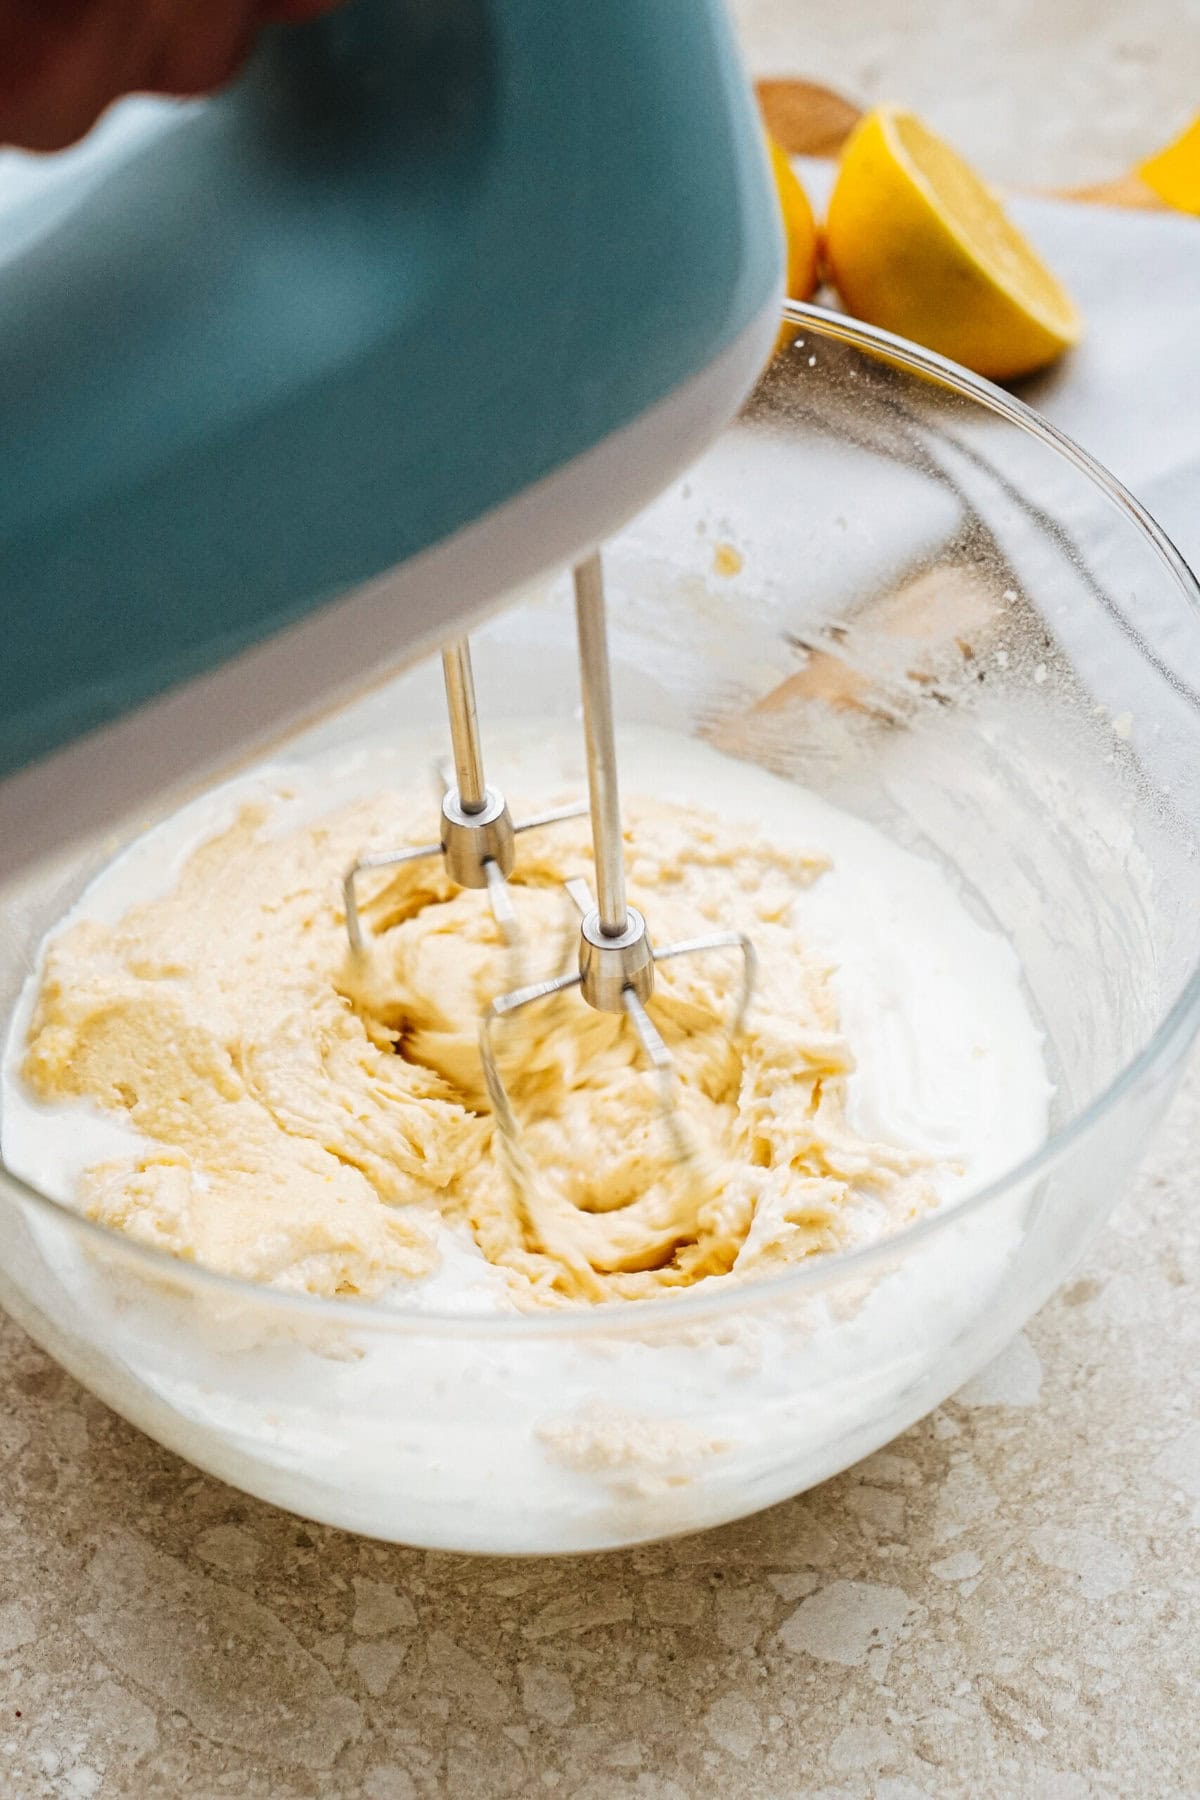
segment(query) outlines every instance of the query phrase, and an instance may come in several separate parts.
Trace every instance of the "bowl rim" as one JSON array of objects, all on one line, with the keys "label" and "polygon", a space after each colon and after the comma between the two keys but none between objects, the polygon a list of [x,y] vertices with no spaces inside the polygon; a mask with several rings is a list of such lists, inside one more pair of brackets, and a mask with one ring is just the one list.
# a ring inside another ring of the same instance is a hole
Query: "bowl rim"
[{"label": "bowl rim", "polygon": [[[0,1161],[0,1175],[17,1197],[105,1252],[142,1267],[153,1279],[272,1311],[376,1333],[468,1338],[622,1337],[765,1309],[782,1300],[811,1296],[847,1280],[870,1277],[923,1243],[979,1214],[1006,1195],[1020,1194],[1049,1171],[1127,1095],[1150,1079],[1200,1031],[1200,955],[1181,990],[1144,1045],[1084,1107],[1005,1173],[871,1244],[814,1258],[778,1275],[746,1280],[720,1275],[645,1301],[467,1314],[289,1291],[222,1273],[137,1240],[40,1191]],[[915,374],[932,378],[1047,445],[1099,489],[1141,534],[1200,620],[1200,580],[1164,530],[1121,482],[1069,436],[1016,396],[935,352],[831,309],[788,300],[783,303],[782,319],[826,339],[885,356]],[[1168,679],[1172,678],[1134,629],[1130,640]],[[1182,698],[1195,707],[1196,694],[1176,679]]]}]

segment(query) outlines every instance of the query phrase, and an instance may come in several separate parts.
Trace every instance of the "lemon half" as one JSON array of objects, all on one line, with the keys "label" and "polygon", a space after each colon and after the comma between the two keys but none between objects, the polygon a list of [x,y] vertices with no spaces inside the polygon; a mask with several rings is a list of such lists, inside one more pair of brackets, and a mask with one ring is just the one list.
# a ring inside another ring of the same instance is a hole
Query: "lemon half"
[{"label": "lemon half", "polygon": [[1046,365],[1080,340],[1083,322],[1070,297],[1006,214],[1000,201],[961,158],[911,113],[885,105],[864,117],[844,147],[826,224],[826,255],[845,306],[857,317],[911,339],[993,379],[1012,379]]}]

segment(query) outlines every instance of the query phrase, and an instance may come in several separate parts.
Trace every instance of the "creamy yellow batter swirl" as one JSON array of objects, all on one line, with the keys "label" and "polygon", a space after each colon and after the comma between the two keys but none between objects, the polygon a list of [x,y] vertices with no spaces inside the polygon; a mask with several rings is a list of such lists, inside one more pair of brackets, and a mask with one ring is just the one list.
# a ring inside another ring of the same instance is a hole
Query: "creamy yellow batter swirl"
[{"label": "creamy yellow batter swirl", "polygon": [[191,854],[169,895],[132,907],[116,926],[76,923],[49,946],[22,1073],[40,1099],[88,1098],[133,1126],[146,1142],[141,1154],[88,1169],[79,1199],[90,1217],[217,1270],[291,1290],[372,1297],[430,1271],[438,1257],[429,1226],[436,1213],[467,1230],[522,1304],[640,1298],[714,1277],[751,1275],[893,1229],[932,1201],[917,1159],[858,1137],[845,1119],[846,1081],[853,1062],[839,1030],[829,971],[808,953],[789,917],[796,892],[821,874],[823,858],[784,850],[695,809],[628,804],[625,848],[631,893],[660,943],[722,925],[746,930],[759,953],[759,985],[743,1032],[728,1036],[741,969],[731,953],[664,963],[651,1010],[679,1065],[679,1102],[704,1155],[701,1169],[679,1169],[653,1078],[621,1018],[590,1011],[576,994],[526,1013],[504,1030],[504,1068],[534,1180],[513,1184],[486,1103],[476,1042],[480,1009],[499,991],[562,968],[573,955],[578,926],[562,880],[592,873],[587,822],[574,820],[522,839],[514,884],[526,947],[520,967],[501,941],[482,894],[454,890],[435,859],[367,883],[365,959],[347,952],[339,873],[360,851],[428,838],[428,801],[389,792],[305,827],[277,833],[267,806],[244,806],[232,825]]}]

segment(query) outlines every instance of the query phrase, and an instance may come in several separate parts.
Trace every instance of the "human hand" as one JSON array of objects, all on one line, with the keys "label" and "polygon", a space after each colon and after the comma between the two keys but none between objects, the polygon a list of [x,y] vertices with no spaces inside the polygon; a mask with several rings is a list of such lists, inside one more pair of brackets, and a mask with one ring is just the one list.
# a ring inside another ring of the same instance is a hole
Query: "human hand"
[{"label": "human hand", "polygon": [[80,139],[114,100],[137,91],[179,96],[201,94],[223,86],[237,72],[263,24],[304,20],[332,10],[341,0],[0,0],[0,143],[40,151],[59,150]]}]

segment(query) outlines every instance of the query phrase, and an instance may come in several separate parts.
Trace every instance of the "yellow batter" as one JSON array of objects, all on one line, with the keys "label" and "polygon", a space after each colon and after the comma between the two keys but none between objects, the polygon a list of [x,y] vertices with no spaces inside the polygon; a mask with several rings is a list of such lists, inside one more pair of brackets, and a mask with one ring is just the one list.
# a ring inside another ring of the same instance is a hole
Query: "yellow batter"
[{"label": "yellow batter", "polygon": [[[715,1276],[754,1274],[897,1227],[933,1201],[918,1158],[860,1139],[845,1121],[845,1081],[853,1063],[840,1033],[827,970],[809,956],[787,917],[794,894],[825,867],[821,858],[783,851],[702,812],[635,802],[627,805],[626,850],[631,900],[642,908],[659,943],[723,925],[745,929],[759,952],[759,983],[745,1030],[735,1043],[721,1026],[733,1013],[741,967],[731,952],[662,964],[652,1011],[679,1064],[680,1101],[706,1154],[703,1172],[677,1170],[653,1081],[628,1026],[569,995],[504,1027],[504,1070],[536,1181],[513,1186],[486,1105],[476,1044],[481,1007],[518,978],[481,893],[455,892],[435,859],[365,883],[368,954],[360,963],[347,950],[338,876],[360,851],[428,839],[428,799],[391,792],[284,835],[273,834],[267,808],[245,807],[232,827],[194,851],[169,896],[132,908],[117,926],[77,923],[49,947],[23,1074],[42,1100],[88,1097],[129,1122],[149,1143],[142,1155],[89,1169],[80,1200],[90,1217],[226,1273],[312,1294],[374,1296],[435,1266],[434,1211],[468,1229],[523,1303],[638,1298]],[[560,884],[591,869],[589,827],[580,819],[519,839],[516,900],[529,948],[520,980],[559,971],[574,954],[578,920]]]}]

